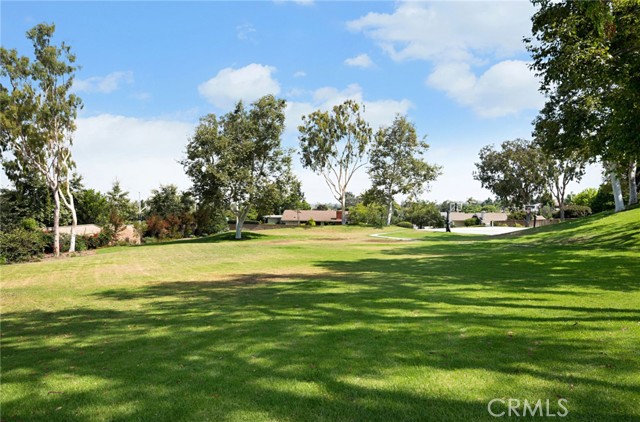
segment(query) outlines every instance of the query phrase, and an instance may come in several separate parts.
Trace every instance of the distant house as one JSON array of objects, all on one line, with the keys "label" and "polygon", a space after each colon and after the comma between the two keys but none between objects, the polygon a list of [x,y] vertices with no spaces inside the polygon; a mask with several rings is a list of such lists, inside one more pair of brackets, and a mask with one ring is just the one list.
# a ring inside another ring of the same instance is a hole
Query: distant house
[{"label": "distant house", "polygon": [[267,216],[263,216],[263,219],[266,224],[280,224],[283,216],[281,215],[265,215]]},{"label": "distant house", "polygon": [[[450,215],[450,219],[454,224],[454,226],[460,227],[464,227],[464,221],[471,218],[476,217],[481,221],[483,225],[492,226],[496,223],[504,222],[508,220],[508,213],[494,212],[463,213],[459,212],[451,212]],[[543,216],[535,216],[538,222],[546,220]],[[441,212],[442,216],[446,218],[446,212]]]},{"label": "distant house", "polygon": [[311,219],[318,224],[341,224],[342,215],[342,211],[330,210],[285,210],[280,221],[286,225],[297,225],[302,223],[306,223]]},{"label": "distant house", "polygon": [[[487,226],[492,226],[494,221],[495,222],[507,221],[507,213],[483,212],[473,213],[451,212],[449,219],[453,222],[455,227],[456,226],[460,227],[464,226],[464,221],[474,217],[475,216],[480,219],[483,224]],[[446,218],[446,211],[441,214]]]}]

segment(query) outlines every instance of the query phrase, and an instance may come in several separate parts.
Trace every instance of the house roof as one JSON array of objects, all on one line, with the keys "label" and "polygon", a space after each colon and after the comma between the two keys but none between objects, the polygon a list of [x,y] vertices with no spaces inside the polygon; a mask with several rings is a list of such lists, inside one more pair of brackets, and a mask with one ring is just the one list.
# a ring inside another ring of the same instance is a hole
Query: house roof
[{"label": "house roof", "polygon": [[282,216],[282,221],[291,221],[295,222],[302,221],[308,221],[312,219],[317,222],[334,222],[338,220],[337,216],[338,212],[335,210],[285,210]]},{"label": "house roof", "polygon": [[[508,213],[492,212],[484,212],[483,222],[498,221],[507,221]],[[465,220],[471,218],[475,215],[479,218],[482,216],[482,212],[475,213],[471,213],[453,212],[449,214],[452,221],[460,221]],[[544,216],[536,216],[538,220],[545,220]],[[446,212],[441,214],[446,218]]]}]

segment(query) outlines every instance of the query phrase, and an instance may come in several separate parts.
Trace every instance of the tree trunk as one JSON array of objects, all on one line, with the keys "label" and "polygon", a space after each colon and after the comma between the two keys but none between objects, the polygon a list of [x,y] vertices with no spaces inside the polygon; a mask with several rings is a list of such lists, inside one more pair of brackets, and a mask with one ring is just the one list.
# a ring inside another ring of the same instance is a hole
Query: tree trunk
[{"label": "tree trunk", "polygon": [[564,199],[563,201],[559,201],[560,214],[560,218],[563,223],[565,220],[565,210]]},{"label": "tree trunk", "polygon": [[242,236],[242,227],[244,223],[245,218],[244,213],[241,215],[237,215],[236,218],[235,240],[240,240]]},{"label": "tree trunk", "polygon": [[387,226],[391,225],[391,221],[393,212],[393,199],[390,199],[389,202],[387,218]]},{"label": "tree trunk", "polygon": [[636,176],[637,164],[635,160],[630,162],[629,167],[628,175],[629,181],[629,201],[628,203],[630,206],[638,203],[638,193],[636,181]]},{"label": "tree trunk", "polygon": [[341,223],[342,225],[346,225],[347,224],[346,207],[346,191],[343,191],[341,199],[342,213]]},{"label": "tree trunk", "polygon": [[72,224],[70,234],[70,245],[69,252],[75,252],[76,246],[76,240],[77,218],[77,214],[75,208],[73,197],[72,195],[69,195],[70,205],[69,209],[70,209],[72,216]]},{"label": "tree trunk", "polygon": [[615,205],[615,212],[619,212],[624,210],[625,208],[622,192],[621,181],[617,174],[614,166],[608,163],[606,166],[610,179],[612,186],[613,193]]},{"label": "tree trunk", "polygon": [[56,257],[60,256],[60,234],[59,230],[60,210],[60,200],[59,193],[58,189],[54,189],[54,219],[53,223],[54,239],[53,250]]},{"label": "tree trunk", "polygon": [[70,234],[70,243],[69,252],[75,252],[76,242],[77,217],[77,215],[75,208],[74,199],[67,185],[67,193],[66,191],[67,198],[64,197],[64,192],[62,197],[65,206],[68,208],[72,215],[72,224]]}]

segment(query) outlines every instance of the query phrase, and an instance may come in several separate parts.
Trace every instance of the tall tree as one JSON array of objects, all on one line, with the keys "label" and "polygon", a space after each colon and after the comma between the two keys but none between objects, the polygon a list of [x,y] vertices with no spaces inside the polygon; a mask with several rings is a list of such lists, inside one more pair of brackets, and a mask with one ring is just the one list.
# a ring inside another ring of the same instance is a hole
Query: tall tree
[{"label": "tall tree", "polygon": [[138,213],[138,207],[129,197],[129,192],[124,190],[118,180],[115,180],[112,184],[112,188],[105,194],[109,210],[109,212],[115,212],[124,222],[135,220]]},{"label": "tall tree", "polygon": [[6,145],[13,154],[16,165],[20,172],[37,172],[45,180],[54,200],[54,252],[56,256],[60,253],[59,228],[61,205],[65,206],[72,213],[72,223],[70,252],[75,251],[75,229],[77,219],[71,187],[72,169],[76,166],[71,157],[72,135],[75,129],[75,119],[81,104],[80,99],[70,92],[75,72],[75,57],[71,52],[70,47],[63,43],[58,47],[50,43],[55,30],[55,25],[39,24],[27,32],[27,38],[32,41],[34,50],[34,61],[25,56],[19,56],[17,51],[0,48],[0,76],[7,78],[10,86],[0,88],[0,104],[2,108],[0,115],[2,146]]},{"label": "tall tree", "polygon": [[324,111],[318,110],[302,118],[302,124],[299,128],[299,137],[301,152],[301,159],[303,166],[322,176],[330,189],[335,199],[341,204],[342,212],[342,225],[346,224],[346,195],[348,186],[356,171],[366,165],[366,150],[372,136],[372,130],[361,114],[362,106],[353,100],[347,100],[343,103],[333,107],[332,111]]},{"label": "tall tree", "polygon": [[79,224],[92,224],[103,225],[107,222],[109,206],[106,196],[100,192],[93,189],[81,189],[76,195],[76,205]]},{"label": "tall tree", "polygon": [[492,145],[483,147],[479,154],[480,161],[475,164],[477,170],[473,175],[474,179],[480,181],[483,188],[489,189],[502,201],[509,206],[519,208],[531,203],[534,198],[544,190],[546,184],[545,171],[545,160],[541,150],[530,142],[522,139],[516,139],[503,142],[500,150],[495,150]]},{"label": "tall tree", "polygon": [[213,114],[203,117],[187,147],[186,157],[182,162],[188,176],[192,179],[194,191],[199,198],[229,208],[236,217],[236,239],[241,239],[243,225],[248,213],[252,207],[258,208],[261,203],[271,200],[271,186],[277,185],[278,180],[289,177],[291,170],[291,159],[290,152],[283,149],[281,143],[285,117],[284,110],[286,104],[284,100],[267,95],[254,102],[248,110],[240,101],[233,111],[219,118]]},{"label": "tall tree", "polygon": [[390,225],[393,211],[394,196],[400,194],[415,197],[422,193],[428,183],[434,181],[441,172],[439,166],[427,163],[422,157],[429,147],[428,143],[418,139],[414,124],[408,121],[406,117],[398,115],[391,126],[380,128],[376,134],[369,155],[370,166],[368,171],[373,187],[378,188],[384,193],[387,207],[387,225]]},{"label": "tall tree", "polygon": [[194,212],[196,204],[190,192],[180,192],[176,185],[170,184],[168,185],[162,185],[157,189],[152,190],[151,195],[145,202],[147,215],[157,215],[163,217],[174,215],[178,216],[183,213]]},{"label": "tall tree", "polygon": [[[550,128],[564,136],[546,139],[559,143],[554,147],[566,150],[576,149],[587,152],[589,158],[601,160],[611,180],[617,211],[624,209],[620,178],[627,168],[634,167],[640,154],[640,105],[637,100],[640,96],[640,35],[637,29],[640,25],[640,3],[635,0],[605,0],[584,2],[574,1],[532,0],[540,8],[532,18],[533,38],[525,41],[533,59],[532,67],[541,79],[541,90],[547,97],[547,101],[535,123],[536,131],[541,132]],[[552,145],[547,145],[547,150],[553,150]],[[635,180],[629,180],[630,185],[635,185]]]},{"label": "tall tree", "polygon": [[552,155],[545,155],[547,188],[557,203],[560,211],[560,219],[564,222],[565,216],[565,201],[567,194],[567,186],[573,181],[580,181],[585,172],[586,161],[578,152],[564,157],[560,156],[556,157]]}]

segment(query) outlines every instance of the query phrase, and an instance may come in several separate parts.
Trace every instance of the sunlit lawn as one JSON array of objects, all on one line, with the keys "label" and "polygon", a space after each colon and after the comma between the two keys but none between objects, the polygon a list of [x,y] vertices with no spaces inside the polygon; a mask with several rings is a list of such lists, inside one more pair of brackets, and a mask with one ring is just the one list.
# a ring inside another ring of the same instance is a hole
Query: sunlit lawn
[{"label": "sunlit lawn", "polygon": [[203,420],[289,421],[496,420],[487,413],[487,403],[494,398],[550,401],[550,412],[558,412],[557,400],[566,398],[569,415],[561,420],[640,420],[640,209],[616,216],[545,228],[532,234],[494,238],[414,232],[392,227],[393,236],[418,238],[410,243],[369,237],[376,229],[328,227],[271,230],[240,243],[221,237],[156,245],[102,250],[95,255],[2,267],[2,421]]}]

